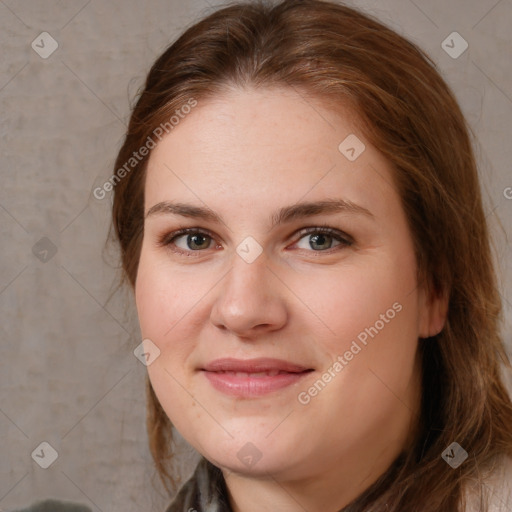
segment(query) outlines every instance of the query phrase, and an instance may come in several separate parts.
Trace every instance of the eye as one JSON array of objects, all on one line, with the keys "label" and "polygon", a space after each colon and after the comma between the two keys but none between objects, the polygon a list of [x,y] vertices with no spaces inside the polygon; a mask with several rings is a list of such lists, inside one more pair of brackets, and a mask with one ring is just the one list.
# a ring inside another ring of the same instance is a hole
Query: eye
[{"label": "eye", "polygon": [[[214,240],[214,236],[206,230],[201,230],[197,228],[184,228],[162,236],[158,241],[158,245],[168,247],[174,252],[183,255],[189,256],[193,253],[201,252],[206,249],[210,249]],[[333,241],[338,242],[334,246],[340,249],[353,245],[354,241],[350,236],[339,230],[325,226],[321,226],[305,228],[299,232],[300,237],[298,242],[295,243],[299,249],[313,249],[314,252],[326,252],[334,247],[333,246]],[[309,241],[305,247],[300,247],[301,240],[310,237]]]},{"label": "eye", "polygon": [[339,230],[327,227],[313,227],[307,228],[299,233],[301,236],[297,244],[299,244],[302,239],[310,238],[310,240],[305,243],[303,247],[298,246],[301,249],[313,249],[314,252],[326,252],[333,247],[332,242],[334,240],[338,242],[334,247],[338,247],[339,249],[353,245],[353,239],[348,235]]},{"label": "eye", "polygon": [[195,229],[197,228],[184,228],[169,234],[164,235],[158,242],[160,246],[167,246],[176,253],[199,252],[203,249],[208,249],[211,247],[213,240],[213,236],[206,231]]}]

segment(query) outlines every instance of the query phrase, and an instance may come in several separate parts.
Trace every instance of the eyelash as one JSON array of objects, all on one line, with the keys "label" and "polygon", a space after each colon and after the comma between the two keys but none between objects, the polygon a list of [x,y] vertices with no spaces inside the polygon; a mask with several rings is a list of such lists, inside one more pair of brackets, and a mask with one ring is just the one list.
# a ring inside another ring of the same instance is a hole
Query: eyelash
[{"label": "eyelash", "polygon": [[[337,250],[352,246],[354,241],[350,236],[343,232],[325,225],[318,226],[305,228],[295,233],[298,238],[296,243],[306,236],[313,234],[323,234],[328,235],[341,243],[337,246],[331,249],[316,251],[307,251],[314,253],[330,253]],[[204,235],[213,240],[215,239],[212,233],[205,229],[193,228],[183,228],[173,232],[165,234],[159,238],[158,243],[159,246],[168,248],[179,255],[190,257],[194,253],[200,253],[205,251],[203,250],[187,251],[177,248],[172,247],[174,240],[183,235],[190,234],[197,234]]]}]

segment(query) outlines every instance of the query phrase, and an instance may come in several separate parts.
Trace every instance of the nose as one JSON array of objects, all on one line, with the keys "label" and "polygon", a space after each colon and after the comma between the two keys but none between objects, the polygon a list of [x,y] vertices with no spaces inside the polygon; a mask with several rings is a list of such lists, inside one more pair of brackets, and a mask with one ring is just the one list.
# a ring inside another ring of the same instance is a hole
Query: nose
[{"label": "nose", "polygon": [[255,261],[248,263],[235,253],[231,268],[222,280],[217,289],[218,293],[211,311],[211,321],[218,328],[229,331],[240,337],[250,338],[264,333],[280,329],[285,325],[289,314],[285,294],[286,286],[275,274],[277,273],[268,266],[268,261],[263,252]]}]

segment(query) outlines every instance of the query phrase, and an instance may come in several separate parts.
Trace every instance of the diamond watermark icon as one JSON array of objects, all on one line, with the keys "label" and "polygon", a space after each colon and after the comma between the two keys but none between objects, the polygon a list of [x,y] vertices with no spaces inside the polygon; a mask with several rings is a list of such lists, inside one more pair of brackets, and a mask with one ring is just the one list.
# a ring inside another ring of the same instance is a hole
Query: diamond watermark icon
[{"label": "diamond watermark icon", "polygon": [[58,453],[48,442],[44,441],[38,445],[31,455],[33,459],[41,468],[46,469],[53,464],[58,457]]},{"label": "diamond watermark icon", "polygon": [[56,40],[47,32],[42,32],[32,41],[31,46],[32,48],[41,58],[46,59],[50,57],[58,48],[58,44]]},{"label": "diamond watermark icon", "polygon": [[57,252],[57,248],[53,242],[47,237],[42,237],[32,248],[32,252],[41,262],[45,263],[49,261]]},{"label": "diamond watermark icon", "polygon": [[468,457],[468,453],[456,442],[452,442],[443,452],[442,457],[451,467],[455,469],[461,465]]},{"label": "diamond watermark icon", "polygon": [[364,152],[365,148],[365,144],[354,134],[350,134],[339,144],[338,149],[349,161],[354,161]]},{"label": "diamond watermark icon", "polygon": [[457,32],[455,31],[448,35],[448,36],[441,44],[442,49],[448,54],[451,58],[456,59],[464,53],[468,47],[468,42]]},{"label": "diamond watermark icon", "polygon": [[237,453],[238,459],[244,464],[249,467],[253,466],[261,459],[262,455],[261,451],[251,442],[247,442]]},{"label": "diamond watermark icon", "polygon": [[259,255],[263,252],[263,248],[261,246],[253,237],[249,236],[242,241],[237,247],[236,251],[242,259],[248,263],[254,262]]},{"label": "diamond watermark icon", "polygon": [[149,339],[145,338],[135,349],[134,354],[139,361],[146,366],[148,366],[154,362],[160,355],[160,350],[156,344]]}]

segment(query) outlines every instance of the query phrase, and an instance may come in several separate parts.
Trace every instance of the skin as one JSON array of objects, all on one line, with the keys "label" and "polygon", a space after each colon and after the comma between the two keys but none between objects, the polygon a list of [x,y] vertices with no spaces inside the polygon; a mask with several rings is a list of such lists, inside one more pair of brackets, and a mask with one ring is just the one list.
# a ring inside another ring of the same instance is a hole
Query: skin
[{"label": "skin", "polygon": [[[148,164],[145,193],[145,213],[159,202],[170,201],[209,207],[223,218],[223,223],[160,212],[147,216],[135,291],[142,336],[157,345],[161,354],[147,367],[153,388],[171,421],[189,443],[224,472],[233,511],[338,511],[371,485],[383,473],[412,438],[421,395],[418,342],[442,330],[447,305],[441,298],[429,297],[418,283],[413,244],[388,161],[366,140],[359,129],[357,115],[347,107],[336,111],[289,88],[262,89],[234,89],[198,105],[154,148]],[[230,397],[215,389],[198,369],[221,356],[238,358],[273,357],[291,361],[315,370],[298,383],[257,398]],[[308,404],[299,403],[298,394],[308,390],[349,347],[361,332],[373,325],[397,302],[402,309],[355,355]],[[341,197],[369,210],[371,215],[346,211],[299,218],[271,228],[269,216],[280,208],[302,201],[317,201]],[[174,253],[171,245],[159,245],[159,240],[183,227],[207,230],[214,236],[187,241],[187,234],[174,240],[174,247],[189,255]],[[367,147],[355,161],[349,161],[337,148],[349,134],[355,134]],[[250,235],[264,250],[250,265],[236,253],[236,248]],[[350,246],[333,237],[300,233],[304,228],[327,225],[350,236]],[[236,455],[250,441],[262,458],[250,466]]]}]

